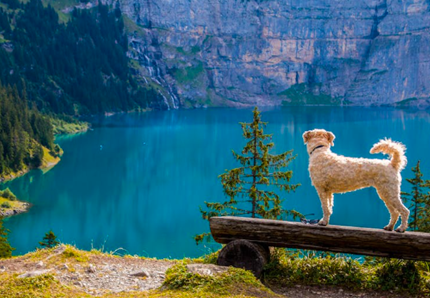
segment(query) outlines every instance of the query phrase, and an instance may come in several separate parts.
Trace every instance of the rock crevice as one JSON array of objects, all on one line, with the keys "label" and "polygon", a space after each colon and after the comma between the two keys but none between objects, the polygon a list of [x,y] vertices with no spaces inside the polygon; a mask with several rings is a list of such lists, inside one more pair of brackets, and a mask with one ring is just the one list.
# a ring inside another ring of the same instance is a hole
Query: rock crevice
[{"label": "rock crevice", "polygon": [[[166,98],[164,105],[172,108],[180,106],[258,105],[276,105],[283,101],[294,104],[312,103],[321,104],[345,103],[357,105],[411,104],[420,105],[430,103],[430,66],[427,58],[430,54],[430,19],[429,4],[423,0],[388,1],[384,0],[369,0],[347,1],[323,0],[308,1],[294,0],[287,1],[191,0],[120,0],[121,11],[137,25],[133,33],[132,52],[142,53],[134,57],[142,66],[142,78],[163,87]],[[157,44],[152,43],[155,37]]]}]

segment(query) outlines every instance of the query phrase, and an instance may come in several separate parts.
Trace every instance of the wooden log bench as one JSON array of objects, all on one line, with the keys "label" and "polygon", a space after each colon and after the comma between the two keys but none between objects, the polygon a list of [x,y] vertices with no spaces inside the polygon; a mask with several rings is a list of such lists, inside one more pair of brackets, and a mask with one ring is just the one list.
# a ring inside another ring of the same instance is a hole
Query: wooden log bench
[{"label": "wooden log bench", "polygon": [[264,266],[270,259],[269,247],[282,247],[356,254],[383,257],[430,261],[430,233],[412,232],[399,233],[386,231],[382,229],[363,228],[331,225],[327,226],[312,225],[296,222],[227,216],[225,217],[214,217],[210,219],[210,227],[213,238],[219,243],[227,244],[221,251],[218,258],[218,265],[244,268],[253,271],[258,278],[261,274]]}]

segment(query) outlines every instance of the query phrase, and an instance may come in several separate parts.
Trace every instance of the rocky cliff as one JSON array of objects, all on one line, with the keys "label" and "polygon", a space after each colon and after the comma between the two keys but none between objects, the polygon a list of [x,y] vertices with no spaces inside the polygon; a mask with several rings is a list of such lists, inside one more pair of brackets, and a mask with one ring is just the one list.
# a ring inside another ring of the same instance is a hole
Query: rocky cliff
[{"label": "rocky cliff", "polygon": [[169,108],[199,106],[226,106],[296,104],[333,104],[378,105],[387,104],[426,105],[430,103],[430,23],[429,0],[308,0],[120,0],[119,5],[126,18],[126,24],[130,31],[131,57],[137,61],[136,70],[148,84],[157,85],[165,98],[163,105]]}]

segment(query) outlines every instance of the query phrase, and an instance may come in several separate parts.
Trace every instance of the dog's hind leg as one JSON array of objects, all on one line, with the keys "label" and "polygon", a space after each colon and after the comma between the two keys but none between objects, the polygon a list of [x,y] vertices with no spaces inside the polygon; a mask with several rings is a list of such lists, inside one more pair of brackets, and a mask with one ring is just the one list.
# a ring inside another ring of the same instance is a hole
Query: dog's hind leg
[{"label": "dog's hind leg", "polygon": [[322,219],[317,223],[320,225],[324,226],[328,225],[330,217],[333,212],[333,194],[329,192],[317,189],[320,198],[323,211],[323,219]]},{"label": "dog's hind leg", "polygon": [[400,190],[393,190],[393,187],[382,187],[384,186],[376,188],[379,196],[384,202],[386,206],[390,213],[390,221],[388,225],[384,229],[392,232],[400,214],[401,218],[401,223],[400,227],[395,231],[400,232],[404,232],[407,228],[409,215],[409,211],[402,203],[400,199]]},{"label": "dog's hind leg", "polygon": [[392,206],[391,204],[387,204],[387,202],[385,202],[385,204],[390,214],[390,220],[388,225],[384,227],[384,230],[391,231],[393,230],[395,225],[398,220],[400,214],[397,210],[397,209]]},{"label": "dog's hind leg", "polygon": [[408,208],[405,207],[401,201],[400,197],[400,193],[399,196],[394,200],[393,204],[394,208],[396,208],[399,213],[400,211],[401,220],[401,224],[396,230],[396,232],[400,232],[401,233],[405,232],[408,227],[408,221],[410,212]]}]

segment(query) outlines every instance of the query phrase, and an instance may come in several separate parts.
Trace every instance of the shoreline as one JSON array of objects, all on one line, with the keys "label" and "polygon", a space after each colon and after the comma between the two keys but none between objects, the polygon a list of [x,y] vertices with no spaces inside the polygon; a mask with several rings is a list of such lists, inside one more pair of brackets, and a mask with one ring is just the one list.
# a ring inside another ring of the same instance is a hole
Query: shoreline
[{"label": "shoreline", "polygon": [[[39,169],[45,172],[46,172],[52,168],[56,165],[61,161],[60,157],[53,157],[53,156],[49,154],[49,160],[45,159],[45,155],[44,157],[42,166],[41,166],[37,168],[27,168],[20,171],[19,172],[0,177],[0,184],[3,183],[9,182],[15,179],[23,176],[33,170],[35,170]],[[47,150],[44,146],[44,151]]]},{"label": "shoreline", "polygon": [[24,213],[28,212],[32,205],[30,203],[23,201],[15,200],[17,201],[10,201],[17,204],[14,205],[16,205],[15,207],[7,208],[1,208],[0,206],[0,218],[9,217],[23,213]]}]

